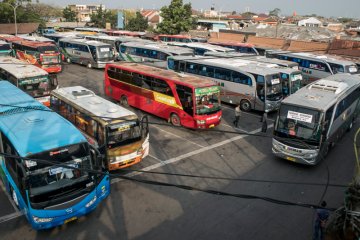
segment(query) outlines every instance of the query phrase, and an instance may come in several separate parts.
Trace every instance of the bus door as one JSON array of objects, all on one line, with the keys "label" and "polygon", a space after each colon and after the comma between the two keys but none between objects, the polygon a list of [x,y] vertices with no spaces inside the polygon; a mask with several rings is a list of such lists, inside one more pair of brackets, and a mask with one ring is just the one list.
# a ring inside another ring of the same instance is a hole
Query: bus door
[{"label": "bus door", "polygon": [[289,96],[291,94],[290,91],[290,75],[285,73],[280,73],[280,79],[282,87],[282,92],[284,97]]}]

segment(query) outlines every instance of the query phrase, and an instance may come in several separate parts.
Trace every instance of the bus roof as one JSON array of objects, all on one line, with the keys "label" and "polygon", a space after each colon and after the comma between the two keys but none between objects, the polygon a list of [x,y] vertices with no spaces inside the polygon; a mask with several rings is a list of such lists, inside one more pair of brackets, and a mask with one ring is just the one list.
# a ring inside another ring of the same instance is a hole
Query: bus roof
[{"label": "bus roof", "polygon": [[25,34],[23,35],[17,35],[20,37],[26,40],[32,41],[45,42],[53,43],[55,42],[51,39],[45,37],[39,36],[33,35],[35,36],[30,36]]},{"label": "bus roof", "polygon": [[64,42],[75,43],[81,44],[81,43],[86,45],[97,46],[110,46],[112,45],[103,42],[92,40],[82,39],[78,38],[80,39],[68,38],[63,38],[58,41]]},{"label": "bus roof", "polygon": [[1,40],[0,41],[1,46],[2,45],[6,44],[10,44],[8,42]]},{"label": "bus roof", "polygon": [[7,34],[0,34],[0,39],[5,41],[8,42],[12,42],[24,40],[22,38],[15,36]]},{"label": "bus roof", "polygon": [[0,106],[0,129],[11,142],[13,144],[20,156],[27,156],[56,148],[79,143],[86,142],[85,137],[69,122],[56,113],[50,111],[51,110],[22,91],[7,81],[0,81],[0,104],[16,106],[18,107]]},{"label": "bus roof", "polygon": [[280,66],[290,67],[294,67],[299,66],[299,64],[295,62],[286,60],[283,60],[275,58],[267,58],[263,56],[249,56],[251,57],[246,57],[246,59],[251,60],[267,63],[271,63],[276,64]]},{"label": "bus roof", "polygon": [[175,35],[165,34],[159,34],[158,37],[171,37],[176,38],[187,39],[191,39],[191,36],[189,35],[183,35],[179,34]]},{"label": "bus roof", "polygon": [[12,75],[18,79],[21,79],[31,77],[41,76],[48,75],[48,72],[38,67],[28,63],[12,57],[0,57],[0,69],[2,69],[8,72]]},{"label": "bus roof", "polygon": [[175,60],[183,60],[189,62],[191,62],[201,64],[205,64],[210,65],[215,67],[224,68],[235,71],[241,71],[250,73],[254,74],[265,75],[279,74],[279,71],[275,69],[270,66],[266,66],[262,64],[258,64],[245,59],[237,58],[239,59],[234,58],[228,59],[230,58],[220,58],[198,57],[175,56],[173,56],[175,57],[171,57]]},{"label": "bus roof", "polygon": [[37,41],[23,40],[23,39],[19,41],[15,41],[13,42],[24,46],[25,46],[34,48],[46,46],[55,46],[55,44],[51,42],[43,42]]},{"label": "bus roof", "polygon": [[110,67],[120,67],[132,72],[136,72],[136,73],[149,75],[153,76],[157,78],[170,80],[187,84],[192,86],[195,88],[199,88],[211,86],[215,85],[215,84],[210,78],[193,76],[193,75],[180,74],[176,72],[169,70],[162,69],[155,67],[150,66],[141,64],[133,63],[121,62],[123,63],[116,63],[106,64]]},{"label": "bus roof", "polygon": [[214,52],[231,53],[236,52],[234,49],[220,46],[214,45],[207,43],[191,42],[187,43],[177,42],[169,42],[168,45],[180,46],[180,47],[197,48],[206,49],[206,50]]},{"label": "bus roof", "polygon": [[179,55],[190,54],[192,55],[193,54],[193,50],[189,48],[180,47],[176,46],[171,46],[166,44],[158,43],[153,43],[133,42],[127,42],[122,44],[123,46],[130,47],[141,48],[151,50],[155,50],[159,51],[160,50],[163,52],[171,54]]},{"label": "bus roof", "polygon": [[321,111],[326,111],[330,107],[342,96],[351,89],[356,88],[360,86],[360,78],[359,76],[347,74],[338,74],[332,75],[322,79],[320,79],[300,89],[295,93],[289,96],[282,101],[283,104],[289,104],[298,106],[302,106],[315,109]]},{"label": "bus roof", "polygon": [[69,101],[85,110],[90,114],[96,116],[101,116],[97,118],[105,121],[110,120],[117,120],[113,118],[122,118],[129,117],[133,119],[138,116],[133,112],[116,104],[105,99],[97,95],[93,92],[81,86],[73,86],[71,87],[66,87],[53,90],[52,92],[56,96],[60,96],[65,98]]},{"label": "bus roof", "polygon": [[355,65],[355,63],[350,61],[342,60],[334,58],[329,57],[324,55],[317,55],[309,53],[301,52],[297,52],[299,53],[280,53],[280,55],[286,55],[294,57],[300,57],[311,60],[319,60],[325,62],[336,64],[344,65]]},{"label": "bus roof", "polygon": [[225,45],[229,46],[233,46],[246,47],[254,47],[254,45],[249,43],[245,43],[233,41],[223,41],[219,42],[215,41],[209,41],[210,44],[220,45],[227,46]]}]

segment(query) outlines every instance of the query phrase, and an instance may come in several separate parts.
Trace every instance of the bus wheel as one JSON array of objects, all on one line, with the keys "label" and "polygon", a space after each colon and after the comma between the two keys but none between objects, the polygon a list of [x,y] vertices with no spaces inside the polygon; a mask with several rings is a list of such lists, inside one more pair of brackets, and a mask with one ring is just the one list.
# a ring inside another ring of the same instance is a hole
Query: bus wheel
[{"label": "bus wheel", "polygon": [[128,106],[128,100],[126,96],[124,95],[123,95],[120,100],[120,104],[126,107]]},{"label": "bus wheel", "polygon": [[87,64],[87,68],[92,68],[92,64],[90,62],[88,63]]},{"label": "bus wheel", "polygon": [[181,126],[180,121],[180,119],[178,115],[174,113],[172,115],[171,113],[170,119],[170,123],[171,121],[172,125],[177,126]]},{"label": "bus wheel", "polygon": [[251,110],[251,105],[249,101],[247,100],[241,100],[240,104],[241,110],[248,112]]},{"label": "bus wheel", "polygon": [[19,204],[18,199],[16,193],[13,189],[14,188],[10,187],[10,192],[12,199],[17,207],[19,207]]}]

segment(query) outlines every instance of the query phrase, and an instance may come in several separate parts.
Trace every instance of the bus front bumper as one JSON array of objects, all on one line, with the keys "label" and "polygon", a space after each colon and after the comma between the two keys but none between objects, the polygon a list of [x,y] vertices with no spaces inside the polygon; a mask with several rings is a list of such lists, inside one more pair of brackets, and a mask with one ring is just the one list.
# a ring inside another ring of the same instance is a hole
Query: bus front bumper
[{"label": "bus front bumper", "polygon": [[303,149],[292,147],[285,145],[274,139],[272,141],[272,150],[273,154],[279,157],[287,160],[290,161],[307,165],[315,165],[318,161],[319,150],[317,149]]}]

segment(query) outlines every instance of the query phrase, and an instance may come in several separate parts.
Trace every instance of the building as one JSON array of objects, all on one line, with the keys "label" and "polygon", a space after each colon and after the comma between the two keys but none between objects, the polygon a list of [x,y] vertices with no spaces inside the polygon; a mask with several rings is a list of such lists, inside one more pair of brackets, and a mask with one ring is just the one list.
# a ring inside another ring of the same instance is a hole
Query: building
[{"label": "building", "polygon": [[148,20],[148,25],[152,27],[152,28],[156,28],[159,23],[160,23],[161,19],[160,15],[160,11],[156,10],[141,10],[140,12],[142,16]]},{"label": "building", "polygon": [[78,21],[81,22],[90,22],[90,16],[99,9],[101,8],[104,12],[105,10],[105,5],[79,5],[73,4],[75,5],[68,5],[68,6],[72,11],[76,12]]},{"label": "building", "polygon": [[311,18],[301,20],[298,22],[298,26],[315,27],[320,27],[322,26],[322,22],[316,18],[312,17],[309,17]]}]

